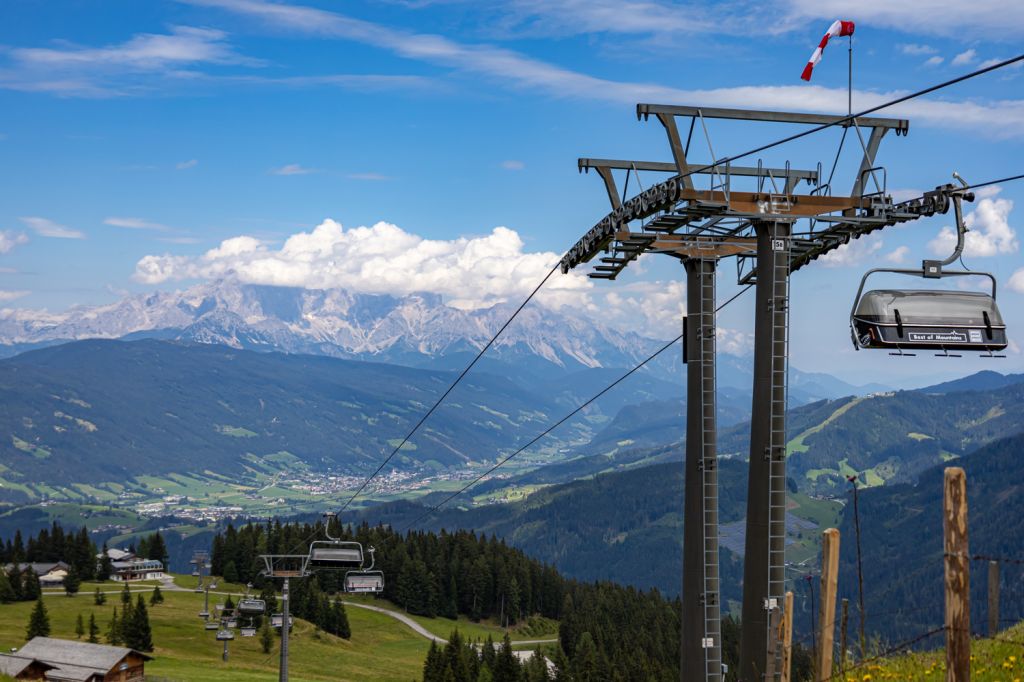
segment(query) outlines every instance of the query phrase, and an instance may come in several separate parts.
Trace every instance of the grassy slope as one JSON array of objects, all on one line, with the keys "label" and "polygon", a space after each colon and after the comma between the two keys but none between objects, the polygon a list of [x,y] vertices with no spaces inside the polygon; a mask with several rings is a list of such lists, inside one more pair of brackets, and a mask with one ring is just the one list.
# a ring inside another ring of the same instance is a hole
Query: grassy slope
[{"label": "grassy slope", "polygon": [[[1016,682],[1024,677],[1024,650],[1021,645],[1024,640],[1024,624],[1019,624],[999,633],[996,639],[983,639],[972,642],[971,678],[975,682]],[[936,682],[945,678],[945,650],[940,648],[932,651],[909,653],[880,660],[847,672],[846,682],[880,682],[888,680],[905,680],[909,682],[925,681]],[[929,641],[942,642],[940,634]]]},{"label": "grassy slope", "polygon": [[[348,642],[315,631],[307,622],[297,621],[292,636],[293,665],[292,678],[296,680],[342,679],[357,682],[364,680],[407,680],[418,677],[429,642],[390,616],[350,607],[348,613],[354,637]],[[236,638],[230,645],[229,664],[220,662],[221,647],[213,639],[213,633],[202,630],[197,614],[203,603],[203,594],[165,592],[166,603],[150,608],[157,660],[146,668],[151,674],[190,680],[276,680],[277,648],[273,656],[263,655],[256,639]],[[123,585],[109,583],[84,583],[78,596],[67,599],[61,590],[45,590],[54,636],[72,638],[76,616],[81,613],[87,625],[89,613],[95,613],[102,635],[114,606],[121,607],[118,593]],[[492,623],[474,623],[463,616],[456,620],[409,616],[433,634],[445,638],[456,628],[467,638],[484,640],[488,636],[499,642],[505,632]],[[0,648],[20,645],[32,604],[0,605]],[[539,630],[524,626],[509,633],[513,641],[557,638],[557,622],[540,619]],[[362,595],[346,599],[402,612],[391,603]],[[245,587],[220,581],[217,592],[232,592],[236,601]],[[107,594],[107,603],[101,607],[93,604],[92,593],[98,587]],[[155,582],[132,583],[133,593],[148,594]],[[176,584],[189,588],[195,587],[196,577],[175,576]],[[211,593],[209,604],[224,602],[224,595]],[[328,664],[336,658],[340,661],[338,666]]]},{"label": "grassy slope", "polygon": [[[407,682],[419,676],[429,643],[389,616],[351,607],[348,612],[353,634],[348,642],[323,633],[315,633],[311,624],[297,620],[291,639],[291,678],[297,682],[318,680],[383,681]],[[203,630],[197,614],[202,604],[202,595],[191,593],[165,593],[166,603],[149,608],[153,628],[156,660],[146,666],[149,674],[197,682],[242,681],[271,681],[277,679],[277,644],[271,655],[263,655],[257,638],[237,638],[230,643],[230,659],[226,664],[220,660],[221,645],[214,640],[214,633]],[[52,636],[73,639],[76,616],[81,613],[87,624],[90,612],[95,612],[101,631],[105,630],[114,605],[120,605],[116,595],[109,596],[106,606],[95,606],[90,594],[82,594],[73,598],[55,595],[46,597],[52,628]],[[0,649],[19,646],[24,643],[24,630],[33,603],[0,605]]]}]

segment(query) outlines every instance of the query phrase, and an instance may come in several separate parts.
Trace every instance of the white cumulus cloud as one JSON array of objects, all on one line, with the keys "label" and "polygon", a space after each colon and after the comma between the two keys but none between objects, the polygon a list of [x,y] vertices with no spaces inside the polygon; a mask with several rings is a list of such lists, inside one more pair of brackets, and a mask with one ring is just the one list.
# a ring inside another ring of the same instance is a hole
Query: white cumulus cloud
[{"label": "white cumulus cloud", "polygon": [[[525,252],[522,240],[514,230],[497,226],[488,235],[444,240],[425,239],[386,222],[348,229],[333,220],[326,220],[310,231],[293,234],[278,248],[247,234],[222,241],[220,245],[196,257],[166,254],[145,256],[136,264],[135,279],[152,285],[171,280],[210,279],[232,276],[245,283],[312,288],[342,288],[357,292],[402,295],[418,292],[430,292],[442,295],[450,305],[470,309],[524,296],[537,285],[558,260],[558,255],[550,252]],[[554,274],[542,292],[542,301],[549,305],[580,304],[593,285],[582,273],[573,272],[568,275]]]},{"label": "white cumulus cloud", "polygon": [[909,247],[905,246],[900,246],[885,256],[886,261],[893,264],[901,264],[905,262],[909,252]]},{"label": "white cumulus cloud", "polygon": [[971,48],[956,55],[951,62],[954,66],[968,65],[976,61],[977,53],[975,49]]},{"label": "white cumulus cloud", "polygon": [[[1009,216],[1013,206],[1013,200],[990,197],[980,198],[976,208],[965,216],[964,221],[968,231],[965,237],[964,256],[985,257],[1018,252],[1019,244],[1015,230],[1009,225]],[[937,255],[947,255],[954,250],[957,241],[956,230],[952,227],[944,227],[936,238],[929,242],[929,248]]]},{"label": "white cumulus cloud", "polygon": [[754,345],[754,335],[749,332],[733,329],[718,327],[716,331],[717,352],[742,356],[752,354]]},{"label": "white cumulus cloud", "polygon": [[869,236],[853,240],[822,256],[818,260],[826,267],[848,267],[860,264],[876,256],[883,247],[883,242],[880,238],[873,236]]},{"label": "white cumulus cloud", "polygon": [[1011,276],[1007,283],[1008,288],[1019,293],[1024,293],[1024,268],[1018,268]]},{"label": "white cumulus cloud", "polygon": [[5,254],[10,252],[17,246],[28,242],[28,237],[23,233],[18,233],[11,231],[0,231],[0,254]]},{"label": "white cumulus cloud", "polygon": [[594,307],[592,311],[598,314],[608,322],[619,327],[635,329],[639,333],[646,336],[670,338],[681,333],[681,320],[686,311],[686,289],[683,281],[639,281],[626,284],[616,284],[614,288],[607,288],[602,291],[604,299],[600,307]]}]

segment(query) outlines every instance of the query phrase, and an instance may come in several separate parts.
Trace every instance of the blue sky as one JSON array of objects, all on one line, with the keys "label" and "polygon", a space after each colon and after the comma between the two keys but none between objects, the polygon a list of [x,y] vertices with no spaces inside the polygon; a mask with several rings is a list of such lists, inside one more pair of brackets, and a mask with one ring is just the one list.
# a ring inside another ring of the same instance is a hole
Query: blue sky
[{"label": "blue sky", "polygon": [[[233,270],[254,281],[404,292],[410,287],[436,290],[464,306],[523,296],[557,257],[608,210],[598,177],[577,175],[577,156],[669,160],[660,125],[635,121],[636,101],[845,113],[846,42],[833,42],[808,85],[798,75],[823,32],[836,17],[855,21],[855,109],[952,77],[1020,51],[1006,27],[1024,25],[1024,7],[1015,2],[856,2],[706,3],[512,0],[501,4],[450,0],[278,3],[249,0],[54,2],[23,0],[0,9],[0,307],[62,311],[73,304],[106,304],[129,292],[177,288]],[[886,138],[878,161],[887,167],[888,188],[901,197],[948,182],[954,169],[972,182],[1019,174],[1024,146],[1024,76],[1013,67],[957,86],[890,113],[911,118],[910,136]],[[1024,368],[1019,348],[1004,362],[900,361],[851,349],[845,319],[861,271],[878,264],[934,257],[933,242],[952,217],[944,216],[893,229],[795,276],[793,364],[863,380],[990,367],[1006,371]],[[681,267],[667,258],[647,257],[616,284],[565,278],[551,299],[662,337],[678,326]],[[1024,290],[1019,228],[1024,185],[1018,181],[978,199],[966,263],[997,273],[1003,310],[1018,346],[1024,342]],[[715,153],[721,157],[792,132],[784,126],[710,123]],[[832,131],[764,154],[766,165],[831,163],[840,133]],[[741,350],[749,344],[752,304],[742,299],[722,314],[723,344]],[[839,185],[850,184],[856,160],[849,152],[840,162]],[[711,154],[699,145],[691,159],[706,162]],[[722,298],[733,291],[728,277],[722,277]],[[371,259],[377,268],[351,266]]]}]

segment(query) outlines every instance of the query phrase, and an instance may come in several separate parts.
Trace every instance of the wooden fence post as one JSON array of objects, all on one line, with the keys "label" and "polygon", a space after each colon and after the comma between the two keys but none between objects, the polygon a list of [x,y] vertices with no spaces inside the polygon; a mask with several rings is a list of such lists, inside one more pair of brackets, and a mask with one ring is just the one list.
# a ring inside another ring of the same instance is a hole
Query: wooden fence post
[{"label": "wooden fence post", "polygon": [[960,467],[945,468],[944,481],[943,519],[945,568],[946,682],[970,682],[970,640],[969,565],[966,472]]},{"label": "wooden fence post", "polygon": [[988,631],[989,637],[995,637],[999,631],[1000,613],[1000,569],[998,561],[990,561],[988,569]]},{"label": "wooden fence post", "polygon": [[790,682],[791,677],[792,659],[793,606],[794,600],[794,596],[792,591],[787,591],[785,594],[781,637],[782,641],[783,652],[780,682]]},{"label": "wooden fence post", "polygon": [[830,528],[824,531],[822,537],[822,555],[820,591],[819,623],[820,633],[816,661],[816,679],[820,682],[824,682],[832,677],[836,606],[840,536],[838,529]]}]

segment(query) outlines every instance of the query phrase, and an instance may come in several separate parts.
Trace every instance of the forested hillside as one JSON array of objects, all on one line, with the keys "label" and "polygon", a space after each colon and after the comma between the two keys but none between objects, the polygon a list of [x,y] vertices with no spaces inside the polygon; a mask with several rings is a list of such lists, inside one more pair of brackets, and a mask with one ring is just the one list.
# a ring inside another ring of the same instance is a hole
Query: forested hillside
[{"label": "forested hillside", "polygon": [[[536,615],[561,621],[559,640],[571,663],[582,640],[589,639],[595,645],[604,679],[644,682],[678,680],[680,602],[666,599],[656,591],[643,592],[609,583],[587,583],[565,579],[552,567],[529,557],[499,540],[464,531],[435,533],[419,532],[402,535],[383,527],[364,526],[336,530],[344,537],[377,548],[377,567],[384,571],[387,581],[383,596],[411,612],[428,616],[464,614],[475,620],[503,616],[511,623]],[[212,555],[213,574],[237,573],[238,580],[254,582],[258,589],[267,585],[259,573],[263,565],[258,554],[305,552],[311,538],[324,538],[321,526],[305,524],[273,524],[231,527],[214,539]],[[344,572],[319,572],[315,583],[307,582],[303,590],[337,591]],[[303,597],[304,602],[327,603],[326,598]]]},{"label": "forested hillside", "polygon": [[[864,486],[886,483],[914,482],[922,471],[955,457],[966,454],[992,441],[1024,430],[1024,382],[982,379],[965,381],[963,386],[972,387],[975,383],[997,387],[980,390],[924,389],[825,401],[791,409],[788,416],[788,474],[802,490],[827,495],[842,494],[847,476],[856,475]],[[749,424],[745,423],[721,430],[720,454],[747,457],[749,449]]]},{"label": "forested hillside", "polygon": [[[895,639],[905,639],[943,624],[942,484],[944,465],[924,471],[916,485],[894,485],[861,492],[859,501],[867,630]],[[970,552],[974,554],[1024,560],[1024,480],[1019,465],[1024,448],[1024,434],[997,440],[954,463],[967,471]],[[848,512],[841,527],[840,594],[857,604],[857,578],[854,519]],[[1024,566],[1010,562],[1002,564],[1002,616],[1013,623],[1024,618]],[[987,570],[986,562],[976,561],[971,566],[972,627],[978,632],[984,632]]]},{"label": "forested hillside", "polygon": [[[360,472],[377,463],[390,446],[388,441],[401,437],[451,380],[449,373],[331,358],[242,351],[211,345],[190,346],[149,340],[136,342],[86,341],[30,352],[0,363],[0,478],[12,483],[39,481],[53,486],[117,480],[142,474],[153,476],[170,472],[235,474],[265,467],[264,457],[287,452],[302,464]],[[394,463],[416,462],[449,465],[493,457],[549,424],[556,407],[543,396],[532,394],[505,379],[483,373],[471,375],[423,431],[417,435]],[[14,495],[10,486],[3,486],[0,494]]]},{"label": "forested hillside", "polygon": [[[483,506],[465,511],[449,507],[423,520],[417,528],[439,529],[468,528],[488,534],[494,534],[536,558],[554,565],[563,573],[581,580],[609,580],[643,589],[657,588],[669,594],[678,594],[681,579],[682,543],[683,471],[681,460],[604,474],[538,490],[522,502]],[[722,524],[739,521],[745,516],[747,464],[733,460],[722,460],[720,467],[720,504]],[[424,508],[416,503],[400,502],[369,508],[362,517],[373,523],[387,523],[401,529],[422,515]],[[738,600],[742,568],[738,557],[727,548],[722,548],[723,593],[726,600]]]}]

